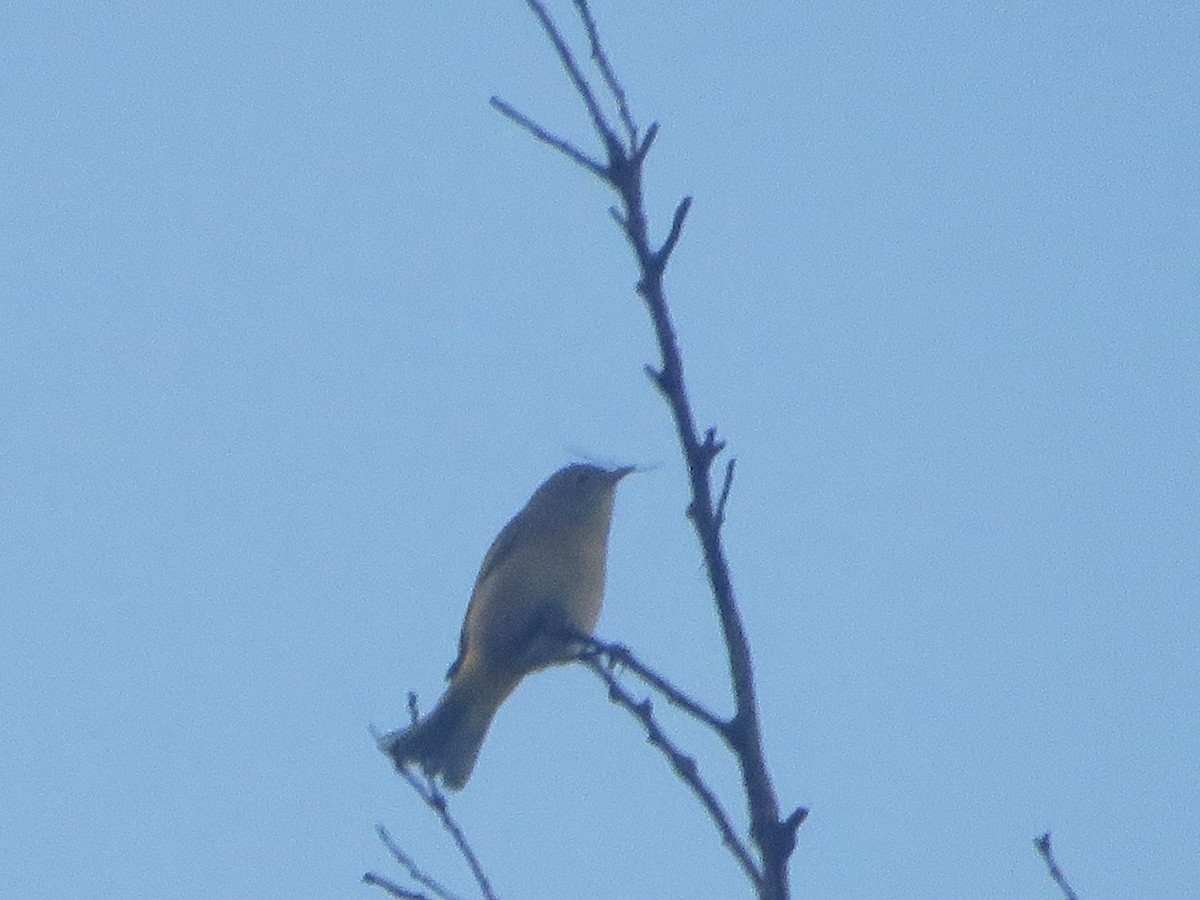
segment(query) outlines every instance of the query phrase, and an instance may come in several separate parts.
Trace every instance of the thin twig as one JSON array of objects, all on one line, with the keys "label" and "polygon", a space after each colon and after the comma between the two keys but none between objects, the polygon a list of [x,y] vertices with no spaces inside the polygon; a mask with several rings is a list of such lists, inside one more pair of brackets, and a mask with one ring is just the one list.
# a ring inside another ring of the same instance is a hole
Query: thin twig
[{"label": "thin twig", "polygon": [[603,165],[593,160],[569,142],[550,133],[500,98],[493,96],[489,102],[494,108],[529,132],[540,141],[547,144],[570,158],[599,177],[606,178],[606,170]]},{"label": "thin twig", "polygon": [[362,876],[363,883],[383,888],[386,893],[401,900],[431,900],[428,895],[418,892],[410,891],[399,886],[382,876],[372,872],[368,872]]},{"label": "thin twig", "polygon": [[654,255],[657,263],[660,267],[664,267],[671,255],[680,236],[684,222],[692,204],[692,197],[686,196],[680,202],[675,211],[671,228],[663,245]]},{"label": "thin twig", "polygon": [[1059,867],[1053,855],[1050,832],[1047,832],[1034,840],[1034,846],[1043,859],[1051,876],[1063,893],[1066,900],[1078,900],[1078,896],[1068,883],[1063,873]]},{"label": "thin twig", "polygon": [[645,137],[642,141],[640,145],[636,147],[632,156],[632,160],[636,165],[640,165],[648,154],[656,138],[659,131],[659,124],[656,122],[652,122]]},{"label": "thin twig", "polygon": [[[386,736],[382,735],[372,725],[371,732],[380,750],[391,759],[396,770],[426,805],[437,814],[444,828],[450,835],[486,900],[498,900],[478,858],[461,828],[451,814],[446,799],[432,778],[419,778],[405,762],[393,755]],[[387,831],[380,825],[377,830],[381,840],[400,864],[408,870],[411,877],[445,900],[459,900],[458,896],[450,892],[418,868],[413,860],[391,839]],[[409,691],[407,701],[412,727],[417,725],[419,718],[416,693]],[[384,886],[372,872],[367,875],[372,877],[371,883]],[[426,897],[422,893],[411,896]]]},{"label": "thin twig", "polygon": [[715,795],[699,776],[695,760],[678,749],[662,731],[654,718],[650,701],[638,702],[620,685],[611,671],[595,656],[586,656],[581,659],[608,687],[610,699],[630,712],[646,730],[648,741],[662,752],[678,776],[687,784],[703,805],[716,826],[725,844],[756,887],[761,884],[762,876],[756,864],[730,823],[727,815]]},{"label": "thin twig", "polygon": [[614,145],[620,146],[595,98],[590,86],[576,63],[570,50],[553,21],[541,3],[536,0],[527,0],[528,6],[532,9],[542,25],[543,30],[554,46],[557,54],[585,105],[592,120],[594,128],[604,141],[607,150],[611,152]]},{"label": "thin twig", "polygon": [[582,639],[586,646],[585,654],[601,655],[607,658],[610,668],[617,666],[628,669],[643,681],[662,694],[668,702],[707,725],[723,739],[727,738],[729,723],[677,688],[665,678],[639,661],[626,646],[604,642],[592,637],[587,637]]},{"label": "thin twig", "polygon": [[451,816],[446,799],[433,781],[428,779],[423,782],[405,766],[397,766],[397,770],[426,804],[437,814],[445,829],[451,836],[457,848],[466,861],[482,893],[487,900],[496,900],[496,896],[485,873],[477,857],[456,820]]},{"label": "thin twig", "polygon": [[377,825],[377,833],[381,841],[400,865],[406,869],[413,880],[427,888],[435,895],[443,900],[462,900],[459,896],[448,890],[435,879],[419,868],[415,862],[392,838],[385,828],[381,825]]},{"label": "thin twig", "polygon": [[638,131],[630,112],[625,93],[614,73],[601,43],[595,22],[586,2],[575,0],[575,6],[584,24],[588,35],[592,56],[598,67],[610,92],[616,101],[620,118],[625,128],[629,146],[634,148],[637,144]]},{"label": "thin twig", "polygon": [[717,503],[716,512],[716,518],[718,529],[725,523],[725,511],[727,502],[730,494],[736,463],[736,459],[731,457],[726,466],[725,476],[721,492]]}]

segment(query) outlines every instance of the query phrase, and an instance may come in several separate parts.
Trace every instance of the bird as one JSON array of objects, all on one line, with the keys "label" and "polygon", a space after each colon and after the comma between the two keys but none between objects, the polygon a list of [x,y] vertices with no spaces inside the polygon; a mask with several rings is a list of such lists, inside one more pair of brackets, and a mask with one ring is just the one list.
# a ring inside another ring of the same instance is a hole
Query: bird
[{"label": "bird", "polygon": [[467,783],[495,713],[528,673],[575,659],[581,648],[579,636],[590,636],[599,617],[604,593],[608,540],[617,484],[635,467],[606,468],[579,462],[556,471],[536,489],[524,507],[503,527],[485,556],[476,579],[460,635],[458,654],[447,673],[448,687],[431,713],[406,728],[383,736],[378,744],[399,768],[418,763],[428,778],[440,777],[445,786],[458,792]]}]

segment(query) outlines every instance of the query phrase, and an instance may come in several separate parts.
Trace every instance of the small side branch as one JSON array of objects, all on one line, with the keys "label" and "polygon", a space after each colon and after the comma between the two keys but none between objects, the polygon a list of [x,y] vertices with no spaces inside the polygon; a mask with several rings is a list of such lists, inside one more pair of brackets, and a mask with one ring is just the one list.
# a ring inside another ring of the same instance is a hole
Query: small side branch
[{"label": "small side branch", "polygon": [[362,876],[362,883],[382,888],[387,894],[400,900],[430,900],[428,895],[403,888],[386,878],[373,872],[368,872]]},{"label": "small side branch", "polygon": [[606,171],[603,165],[593,160],[569,142],[550,133],[500,98],[493,95],[490,101],[491,105],[505,116],[532,134],[535,138],[559,151],[583,167],[599,177],[604,177]]},{"label": "small side branch", "polygon": [[719,529],[725,523],[725,511],[731,488],[736,464],[736,459],[731,458],[726,465],[725,477],[717,505],[716,514],[717,525]]},{"label": "small side branch", "polygon": [[[406,869],[413,880],[428,889],[434,897],[444,900],[462,900],[459,896],[451,892],[417,866],[415,862],[392,838],[383,825],[378,825],[377,830],[379,838],[398,863]],[[394,896],[409,898],[427,898],[429,895],[407,890],[374,873],[367,873],[363,878],[364,882],[382,887]]]},{"label": "small side branch", "polygon": [[609,668],[595,656],[585,656],[581,659],[608,687],[610,700],[625,709],[639,721],[646,732],[648,741],[662,752],[675,772],[698,798],[717,828],[725,844],[757,889],[762,885],[762,875],[746,847],[736,833],[718,799],[700,776],[694,758],[685,754],[664,734],[653,715],[652,705],[649,700],[638,702],[621,686]]},{"label": "small side branch", "polygon": [[607,643],[590,636],[582,639],[586,646],[582,659],[587,662],[590,657],[601,656],[605,658],[608,670],[618,667],[627,669],[666,698],[668,702],[709,727],[724,739],[728,736],[728,721],[716,715],[676,687],[665,678],[639,661],[628,648],[620,644]]},{"label": "small side branch", "polygon": [[478,858],[469,843],[462,829],[450,813],[445,796],[431,780],[422,781],[406,767],[396,767],[402,776],[427,805],[435,812],[466,862],[482,893],[487,900],[496,900],[496,896]]},{"label": "small side branch", "polygon": [[[398,761],[381,746],[382,751],[392,759],[396,770],[418,796],[437,816],[469,868],[485,900],[498,900],[479,860],[461,827],[451,814],[446,798],[433,779],[418,777],[409,766]],[[441,900],[460,900],[457,896],[448,891],[418,868],[413,860],[391,838],[380,825],[378,829],[381,840],[399,863],[405,867],[413,879],[427,888]],[[364,882],[382,887],[394,896],[428,898],[425,894],[405,891],[375,873],[368,873],[363,877]],[[416,693],[408,692],[408,710],[414,726],[418,719]],[[382,736],[372,728],[377,745],[381,742]],[[392,889],[403,891],[397,895]]]},{"label": "small side branch", "polygon": [[686,196],[680,202],[675,211],[671,228],[663,245],[654,255],[655,263],[659,267],[664,269],[680,237],[683,225],[692,203],[692,197]]},{"label": "small side branch", "polygon": [[[594,128],[603,138],[607,148],[620,145],[597,102],[589,84],[576,63],[568,46],[542,4],[536,0],[527,0],[527,3],[539,20],[545,33],[554,46],[561,63],[568,74],[577,92],[583,101],[592,120]],[[594,22],[590,30],[594,34]]]},{"label": "small side branch", "polygon": [[1070,886],[1054,857],[1051,845],[1051,836],[1049,831],[1034,840],[1034,846],[1043,860],[1050,875],[1062,892],[1066,900],[1079,900],[1078,896]]},{"label": "small side branch", "polygon": [[[616,77],[601,43],[596,25],[586,2],[575,0],[575,5],[587,32],[592,56],[600,71],[607,87],[617,103],[619,116],[625,129],[627,139],[630,146],[637,146],[637,129],[631,115],[624,90]],[[651,127],[652,134],[648,135],[646,150],[653,139],[653,132],[657,132],[657,124]]]}]

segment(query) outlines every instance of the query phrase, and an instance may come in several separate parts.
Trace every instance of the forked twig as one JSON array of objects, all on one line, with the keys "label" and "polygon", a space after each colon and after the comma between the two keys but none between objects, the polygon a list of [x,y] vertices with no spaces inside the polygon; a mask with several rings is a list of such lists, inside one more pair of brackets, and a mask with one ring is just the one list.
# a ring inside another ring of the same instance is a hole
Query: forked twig
[{"label": "forked twig", "polygon": [[401,775],[421,798],[438,816],[444,828],[451,836],[459,852],[465,859],[482,893],[487,900],[496,900],[496,896],[477,856],[468,842],[462,829],[450,813],[446,799],[440,790],[432,780],[421,780],[406,767],[396,767]]},{"label": "forked twig", "polygon": [[593,160],[569,142],[550,133],[498,97],[494,96],[490,99],[490,104],[501,113],[531,133],[535,138],[559,151],[599,177],[604,177],[605,169],[603,165]]},{"label": "forked twig", "polygon": [[[393,758],[383,742],[383,736],[373,730],[373,735],[382,752],[392,758],[395,769],[427,806],[436,814],[468,866],[485,900],[496,900],[496,896],[478,858],[460,826],[450,813],[446,798],[433,779],[418,777],[409,766]],[[381,825],[376,828],[382,841],[396,859],[407,868],[411,877],[445,900],[457,900],[457,897],[421,871],[411,859],[390,837]],[[396,886],[371,872],[364,876],[364,881],[390,890]],[[416,694],[410,692],[408,696],[408,708],[414,724],[417,720]],[[415,897],[425,897],[421,894],[410,894]]]},{"label": "forked twig", "polygon": [[[461,900],[459,896],[448,890],[432,877],[419,868],[413,859],[395,842],[387,831],[382,825],[377,825],[377,833],[381,841],[392,855],[395,860],[406,869],[413,880],[429,889],[434,895],[442,900]],[[369,872],[364,881],[371,877],[371,883],[378,883],[386,880]],[[406,895],[425,896],[408,891]]]},{"label": "forked twig", "polygon": [[589,84],[579,68],[569,48],[549,15],[539,0],[526,0],[527,4],[533,11],[539,20],[545,33],[554,46],[561,63],[567,72],[586,107],[596,130],[603,138],[608,149],[620,145],[597,102]]},{"label": "forked twig", "polygon": [[[617,79],[600,41],[594,19],[586,3],[579,0],[575,0],[575,5],[587,31],[592,57],[600,71],[607,87],[617,103],[618,112],[626,131],[626,136],[630,146],[637,146],[637,128],[632,118],[623,88]],[[652,126],[656,132],[658,126]]]}]

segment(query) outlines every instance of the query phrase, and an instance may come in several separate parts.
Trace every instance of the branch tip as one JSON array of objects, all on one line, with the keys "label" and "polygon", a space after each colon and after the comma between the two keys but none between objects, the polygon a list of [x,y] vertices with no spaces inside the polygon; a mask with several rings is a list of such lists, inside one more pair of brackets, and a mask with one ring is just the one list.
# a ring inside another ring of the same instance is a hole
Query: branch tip
[{"label": "branch tip", "polygon": [[703,457],[703,461],[706,465],[711,463],[725,448],[725,441],[716,438],[716,430],[715,426],[711,426],[705,430],[704,438],[698,449]]},{"label": "branch tip", "polygon": [[591,88],[578,66],[569,48],[554,22],[542,4],[536,0],[525,0],[540,21],[544,31],[553,45],[561,63],[586,107],[595,129],[605,141],[606,145],[616,139],[596,100]]},{"label": "branch tip", "polygon": [[1051,846],[1051,835],[1048,831],[1034,840],[1034,846],[1043,859],[1049,873],[1062,892],[1066,900],[1078,900],[1078,896],[1067,881],[1065,876],[1055,860]]},{"label": "branch tip", "polygon": [[634,149],[633,158],[639,165],[644,161],[650,150],[657,136],[659,129],[659,123],[653,122],[648,129],[646,134],[639,145]]},{"label": "branch tip", "polygon": [[661,270],[671,255],[681,235],[682,228],[691,206],[693,199],[689,196],[685,196],[678,205],[674,214],[671,228],[664,243],[655,255],[655,263]]},{"label": "branch tip", "polygon": [[799,807],[791,813],[786,820],[782,823],[784,828],[791,832],[793,836],[798,829],[807,819],[809,812],[808,808],[804,807]]},{"label": "branch tip", "polygon": [[657,390],[664,393],[666,392],[666,379],[664,371],[656,368],[650,364],[644,364],[644,371],[645,373]]},{"label": "branch tip", "polygon": [[575,0],[575,5],[587,32],[592,56],[600,71],[606,86],[616,102],[619,115],[631,148],[637,145],[637,129],[630,112],[624,90],[611,66],[599,36],[597,27],[586,0]]}]

